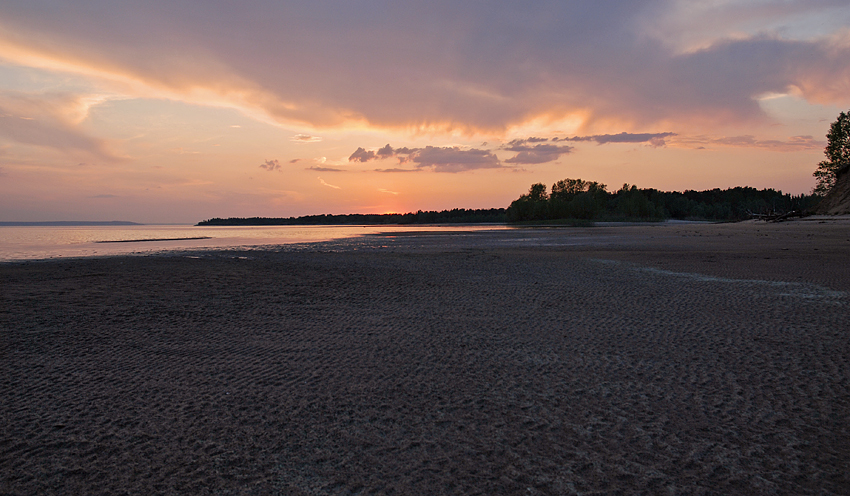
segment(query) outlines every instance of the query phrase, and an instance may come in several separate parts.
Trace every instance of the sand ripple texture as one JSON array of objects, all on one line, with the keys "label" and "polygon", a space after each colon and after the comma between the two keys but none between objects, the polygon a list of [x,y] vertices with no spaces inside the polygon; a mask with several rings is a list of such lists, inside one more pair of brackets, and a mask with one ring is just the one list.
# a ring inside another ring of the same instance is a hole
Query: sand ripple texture
[{"label": "sand ripple texture", "polygon": [[0,416],[0,494],[850,494],[850,381],[848,336],[850,300],[844,288],[806,281],[727,276],[662,268],[624,252],[456,246],[452,249],[258,252],[216,252],[198,257],[125,257],[2,265]]}]

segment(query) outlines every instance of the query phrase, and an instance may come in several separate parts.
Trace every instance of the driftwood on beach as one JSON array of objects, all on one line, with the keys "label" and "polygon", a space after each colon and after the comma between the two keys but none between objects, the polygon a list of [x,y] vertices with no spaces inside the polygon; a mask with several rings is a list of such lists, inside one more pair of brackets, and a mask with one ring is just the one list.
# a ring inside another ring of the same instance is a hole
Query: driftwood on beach
[{"label": "driftwood on beach", "polygon": [[752,219],[760,220],[770,222],[779,222],[795,218],[803,217],[804,215],[802,211],[791,210],[793,211],[781,213],[761,214],[750,212],[748,212]]}]

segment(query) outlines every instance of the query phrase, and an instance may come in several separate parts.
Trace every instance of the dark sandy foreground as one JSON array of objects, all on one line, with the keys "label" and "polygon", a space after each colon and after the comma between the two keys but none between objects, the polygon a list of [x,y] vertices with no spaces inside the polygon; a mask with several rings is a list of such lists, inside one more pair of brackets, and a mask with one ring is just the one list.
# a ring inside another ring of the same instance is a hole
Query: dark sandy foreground
[{"label": "dark sandy foreground", "polygon": [[447,236],[381,236],[274,251],[235,251],[0,264],[0,433],[0,493],[7,494],[765,494],[850,494],[850,223],[786,223],[539,230]]}]

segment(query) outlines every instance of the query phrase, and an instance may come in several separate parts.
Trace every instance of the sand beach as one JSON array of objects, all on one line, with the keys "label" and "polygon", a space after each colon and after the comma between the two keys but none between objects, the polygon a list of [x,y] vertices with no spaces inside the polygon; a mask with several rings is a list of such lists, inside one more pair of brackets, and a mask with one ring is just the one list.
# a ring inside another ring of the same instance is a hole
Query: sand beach
[{"label": "sand beach", "polygon": [[827,218],[780,223],[680,224],[378,235],[316,244],[0,264],[0,494],[808,494],[850,494],[850,221]]}]

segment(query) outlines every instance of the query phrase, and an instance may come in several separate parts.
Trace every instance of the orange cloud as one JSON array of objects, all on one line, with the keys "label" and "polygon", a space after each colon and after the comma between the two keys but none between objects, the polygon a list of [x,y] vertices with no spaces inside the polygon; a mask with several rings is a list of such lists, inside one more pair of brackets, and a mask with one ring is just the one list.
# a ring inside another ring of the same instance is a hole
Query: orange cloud
[{"label": "orange cloud", "polygon": [[[556,2],[539,5],[533,17],[519,4],[483,12],[471,5],[423,4],[421,10],[393,4],[380,9],[346,4],[271,4],[234,16],[230,5],[208,4],[200,18],[194,5],[153,0],[140,5],[119,3],[87,9],[83,0],[45,10],[28,1],[6,6],[0,25],[0,54],[16,64],[74,72],[104,81],[128,95],[177,99],[194,103],[232,107],[267,122],[313,128],[400,130],[411,134],[489,134],[501,136],[530,122],[550,122],[582,116],[576,126],[587,128],[594,123],[615,120],[630,124],[627,129],[659,123],[749,121],[765,118],[755,99],[764,93],[794,90],[813,101],[844,104],[850,100],[850,46],[830,31],[806,38],[783,37],[778,30],[737,35],[713,28],[695,48],[685,51],[670,39],[699,26],[700,19],[679,15],[672,22],[659,16],[670,4],[659,0],[611,5]],[[792,0],[770,19],[829,11],[823,6]],[[735,9],[725,3],[700,7],[710,19],[734,18]],[[697,9],[682,2],[673,2],[677,8]]]},{"label": "orange cloud", "polygon": [[105,141],[91,136],[80,130],[78,124],[85,118],[88,108],[95,99],[60,93],[33,95],[9,91],[0,93],[0,139],[23,144],[52,148],[60,150],[74,150],[81,151],[105,161],[117,161],[123,159],[110,151]]}]

